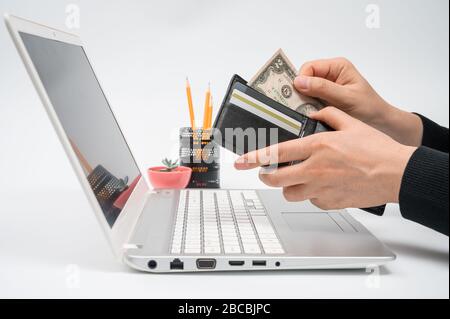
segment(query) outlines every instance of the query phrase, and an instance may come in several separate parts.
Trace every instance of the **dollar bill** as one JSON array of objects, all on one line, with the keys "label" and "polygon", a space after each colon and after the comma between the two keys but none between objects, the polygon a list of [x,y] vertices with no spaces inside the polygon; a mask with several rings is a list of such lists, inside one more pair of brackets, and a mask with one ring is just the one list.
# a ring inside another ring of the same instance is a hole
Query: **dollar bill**
[{"label": "dollar bill", "polygon": [[280,48],[272,57],[257,73],[249,82],[248,85],[276,101],[306,116],[323,108],[324,106],[319,100],[302,95],[294,87],[293,81],[297,75],[297,70]]}]

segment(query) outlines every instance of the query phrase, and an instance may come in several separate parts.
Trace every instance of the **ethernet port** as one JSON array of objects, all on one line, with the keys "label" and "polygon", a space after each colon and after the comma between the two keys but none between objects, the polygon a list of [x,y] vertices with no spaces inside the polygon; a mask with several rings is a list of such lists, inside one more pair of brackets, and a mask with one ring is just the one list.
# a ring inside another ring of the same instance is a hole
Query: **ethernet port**
[{"label": "ethernet port", "polygon": [[184,263],[179,259],[178,258],[174,259],[171,263],[170,261],[170,269],[173,270],[183,270],[184,268]]}]

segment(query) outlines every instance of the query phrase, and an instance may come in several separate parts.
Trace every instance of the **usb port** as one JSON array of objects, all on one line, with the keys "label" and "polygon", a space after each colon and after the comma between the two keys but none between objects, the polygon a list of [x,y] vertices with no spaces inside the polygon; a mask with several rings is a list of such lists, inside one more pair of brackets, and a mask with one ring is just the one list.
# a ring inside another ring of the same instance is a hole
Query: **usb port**
[{"label": "usb port", "polygon": [[266,266],[266,261],[264,260],[253,260],[252,263],[253,266]]},{"label": "usb port", "polygon": [[229,260],[229,265],[232,266],[242,266],[246,263],[243,261],[234,260],[230,261]]}]

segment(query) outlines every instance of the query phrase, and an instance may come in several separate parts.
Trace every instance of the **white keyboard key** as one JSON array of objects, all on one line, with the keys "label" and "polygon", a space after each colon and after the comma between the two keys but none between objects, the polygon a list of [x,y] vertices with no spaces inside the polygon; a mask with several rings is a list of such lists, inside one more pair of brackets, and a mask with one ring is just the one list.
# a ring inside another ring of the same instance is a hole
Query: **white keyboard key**
[{"label": "white keyboard key", "polygon": [[283,249],[281,248],[272,248],[268,249],[264,249],[265,253],[268,254],[283,254],[285,253]]},{"label": "white keyboard key", "polygon": [[261,209],[250,209],[249,211],[252,216],[266,216],[265,210]]},{"label": "white keyboard key", "polygon": [[228,238],[233,238],[237,239],[238,237],[238,235],[234,232],[228,232],[230,233],[226,233],[222,234],[223,241],[224,240],[226,240]]},{"label": "white keyboard key", "polygon": [[240,231],[241,238],[251,238],[255,237],[255,235],[253,231],[254,230],[251,230],[247,231]]},{"label": "white keyboard key", "polygon": [[277,252],[278,251],[282,251],[283,249],[280,242],[279,241],[275,242],[264,242],[263,240],[262,244],[264,251],[268,252],[273,251]]},{"label": "white keyboard key", "polygon": [[279,240],[276,238],[277,239],[272,238],[274,239],[260,239],[263,246],[270,246],[272,244],[280,244]]},{"label": "white keyboard key", "polygon": [[258,240],[257,242],[256,238],[254,239],[246,239],[242,241],[244,246],[247,245],[258,245]]},{"label": "white keyboard key", "polygon": [[204,245],[205,247],[216,246],[220,246],[220,239],[218,238],[213,238],[205,240]]},{"label": "white keyboard key", "polygon": [[233,241],[224,241],[223,243],[225,247],[239,247],[239,241],[237,240]]},{"label": "white keyboard key", "polygon": [[231,224],[227,225],[221,225],[221,228],[222,232],[226,232],[230,231],[232,232],[236,232],[236,226],[234,224]]},{"label": "white keyboard key", "polygon": [[225,255],[226,254],[240,254],[241,252],[241,250],[239,246],[224,246]]},{"label": "white keyboard key", "polygon": [[205,247],[205,253],[208,254],[220,254],[221,252],[221,251],[220,247]]},{"label": "white keyboard key", "polygon": [[257,242],[257,240],[256,236],[252,235],[248,235],[244,236],[241,235],[241,238],[242,242]]},{"label": "white keyboard key", "polygon": [[187,237],[185,240],[185,244],[188,245],[200,245],[201,243],[201,239],[200,237],[196,238],[192,237]]},{"label": "white keyboard key", "polygon": [[278,239],[275,233],[268,233],[266,234],[259,234],[259,238],[262,240],[267,239]]},{"label": "white keyboard key", "polygon": [[219,234],[218,230],[208,230],[210,231],[205,231],[204,236],[205,240],[207,238],[215,238],[219,239]]},{"label": "white keyboard key", "polygon": [[259,235],[264,234],[269,234],[274,233],[274,231],[269,219],[265,216],[253,216],[253,221],[256,229]]},{"label": "white keyboard key", "polygon": [[219,228],[217,227],[208,227],[210,228],[205,228],[203,232],[205,235],[209,234],[214,235],[218,235],[219,233]]},{"label": "white keyboard key", "polygon": [[205,239],[204,244],[205,247],[218,246],[220,246],[220,242],[221,243],[219,239],[215,238],[207,238],[209,239]]},{"label": "white keyboard key", "polygon": [[261,250],[260,250],[259,246],[255,245],[244,245],[244,250],[246,254],[261,254]]},{"label": "white keyboard key", "polygon": [[201,249],[202,247],[203,246],[199,243],[184,243],[184,249],[192,249],[190,248],[195,249],[193,248],[197,249]]},{"label": "white keyboard key", "polygon": [[223,221],[221,222],[221,226],[222,230],[224,228],[231,229],[229,228],[235,229],[235,225],[233,221]]},{"label": "white keyboard key", "polygon": [[224,237],[232,235],[235,235],[236,234],[236,230],[234,229],[222,229],[222,236]]},{"label": "white keyboard key", "polygon": [[258,200],[258,196],[256,192],[253,190],[244,190],[243,192],[242,190],[242,195],[247,199]]},{"label": "white keyboard key", "polygon": [[196,248],[185,248],[184,251],[184,253],[189,254],[200,254],[201,251],[199,247],[198,249]]}]

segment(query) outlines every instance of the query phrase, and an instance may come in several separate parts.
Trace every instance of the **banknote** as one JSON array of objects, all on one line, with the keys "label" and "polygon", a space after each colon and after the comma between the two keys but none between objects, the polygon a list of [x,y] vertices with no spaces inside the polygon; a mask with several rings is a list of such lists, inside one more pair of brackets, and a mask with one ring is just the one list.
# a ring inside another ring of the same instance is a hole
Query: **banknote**
[{"label": "banknote", "polygon": [[248,85],[276,101],[306,116],[323,108],[324,106],[319,100],[302,95],[294,87],[293,83],[298,71],[280,48],[272,57],[257,73],[249,82]]}]

